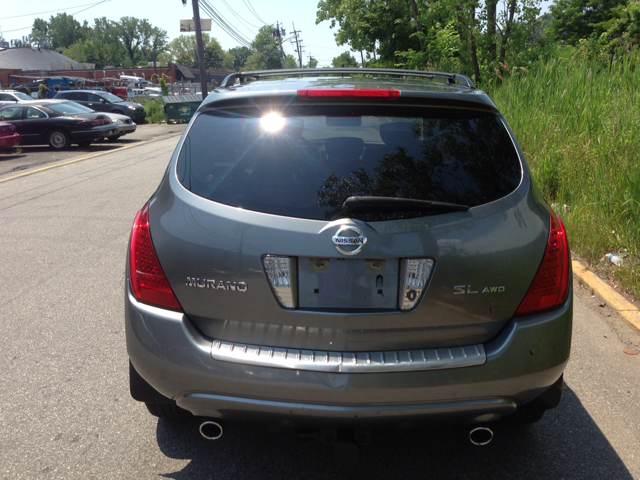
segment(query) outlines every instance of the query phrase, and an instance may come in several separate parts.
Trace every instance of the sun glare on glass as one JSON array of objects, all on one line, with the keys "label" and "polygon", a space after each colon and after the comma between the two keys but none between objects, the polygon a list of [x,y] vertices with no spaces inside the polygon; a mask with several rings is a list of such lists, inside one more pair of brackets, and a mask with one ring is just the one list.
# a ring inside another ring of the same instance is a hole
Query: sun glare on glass
[{"label": "sun glare on glass", "polygon": [[265,131],[271,133],[277,132],[281,130],[285,123],[285,119],[278,113],[273,112],[263,116],[261,119],[261,128]]}]

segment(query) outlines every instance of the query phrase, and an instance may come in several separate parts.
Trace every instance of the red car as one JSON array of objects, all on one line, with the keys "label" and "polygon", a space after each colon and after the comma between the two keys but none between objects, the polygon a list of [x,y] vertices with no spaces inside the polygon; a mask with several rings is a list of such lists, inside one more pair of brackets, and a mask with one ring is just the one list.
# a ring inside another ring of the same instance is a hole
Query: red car
[{"label": "red car", "polygon": [[0,149],[9,148],[18,145],[20,142],[20,136],[17,132],[15,126],[9,123],[4,122],[0,122]]}]

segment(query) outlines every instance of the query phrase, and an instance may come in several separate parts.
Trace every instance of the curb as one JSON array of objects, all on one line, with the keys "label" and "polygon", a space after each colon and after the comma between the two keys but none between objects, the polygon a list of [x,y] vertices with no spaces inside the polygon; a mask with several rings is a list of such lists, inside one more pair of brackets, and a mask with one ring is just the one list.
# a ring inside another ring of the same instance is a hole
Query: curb
[{"label": "curb", "polygon": [[640,311],[613,288],[597,276],[576,260],[572,260],[573,273],[585,282],[584,283],[594,290],[594,292],[606,302],[608,306],[612,307],[622,318],[640,333]]}]

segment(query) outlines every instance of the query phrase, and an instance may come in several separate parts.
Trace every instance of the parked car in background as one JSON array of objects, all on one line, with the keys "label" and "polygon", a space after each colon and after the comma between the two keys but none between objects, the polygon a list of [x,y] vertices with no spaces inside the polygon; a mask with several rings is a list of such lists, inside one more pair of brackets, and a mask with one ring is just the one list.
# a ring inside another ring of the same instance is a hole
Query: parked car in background
[{"label": "parked car in background", "polygon": [[138,123],[141,123],[145,118],[145,111],[143,106],[137,103],[126,101],[119,97],[108,92],[98,91],[76,90],[71,90],[58,93],[54,98],[57,100],[70,100],[78,103],[99,112],[106,112],[115,113],[128,116]]},{"label": "parked car in background", "polygon": [[4,122],[0,122],[0,150],[10,148],[15,146],[19,144],[21,139],[19,135],[15,126],[9,123]]},{"label": "parked car in background", "polygon": [[47,144],[52,148],[58,150],[68,149],[72,143],[85,147],[100,139],[114,135],[118,130],[116,125],[107,115],[92,111],[73,102],[56,100],[35,100],[14,105],[0,106],[0,120],[14,125],[21,138],[21,144],[26,145],[38,145]]},{"label": "parked car in background", "polygon": [[383,424],[404,427],[424,423],[533,423],[560,402],[564,369],[569,359],[572,327],[572,274],[566,230],[537,188],[512,131],[491,99],[463,75],[423,71],[337,68],[235,73],[202,102],[178,143],[158,189],[138,213],[132,229],[124,289],[126,335],[132,395],[158,417],[176,419],[193,415],[225,420],[253,420],[285,427],[364,428]]},{"label": "parked car in background", "polygon": [[130,117],[124,115],[112,113],[105,113],[105,115],[109,116],[116,125],[117,129],[114,133],[106,138],[110,141],[114,141],[127,134],[132,133],[136,131],[137,125]]},{"label": "parked car in background", "polygon": [[24,101],[32,101],[33,98],[26,94],[21,92],[8,90],[0,90],[0,105],[11,103],[16,103]]}]

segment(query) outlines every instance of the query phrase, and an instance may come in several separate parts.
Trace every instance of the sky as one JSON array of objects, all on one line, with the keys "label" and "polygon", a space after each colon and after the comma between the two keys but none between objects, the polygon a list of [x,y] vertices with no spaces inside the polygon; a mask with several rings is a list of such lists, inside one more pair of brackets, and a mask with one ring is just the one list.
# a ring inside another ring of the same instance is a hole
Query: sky
[{"label": "sky", "polygon": [[[116,21],[125,16],[129,16],[146,19],[153,25],[166,30],[170,40],[179,36],[180,19],[193,17],[191,0],[184,7],[181,0],[58,0],[54,3],[49,0],[30,0],[24,3],[13,0],[0,0],[0,32],[6,40],[23,37],[30,34],[33,20],[38,17],[47,20],[58,13],[66,13],[72,15],[82,24],[85,20],[92,26],[94,18],[105,16],[109,19]],[[294,23],[303,45],[303,62],[307,64],[309,55],[318,60],[320,67],[331,65],[331,60],[341,53],[349,50],[348,46],[337,47],[334,36],[335,29],[329,29],[330,23],[326,21],[316,25],[315,21],[318,0],[207,0],[222,18],[246,39],[250,42],[255,36],[260,26],[280,22],[286,31],[286,39],[291,39]],[[241,44],[213,22],[211,33],[226,51]],[[289,40],[284,43],[285,52],[297,56],[294,43]],[[201,7],[201,18],[211,17]],[[547,10],[550,0],[544,0],[543,11]]]},{"label": "sky", "polygon": [[[13,0],[0,0],[0,32],[6,40],[23,37],[30,34],[34,19],[41,18],[47,20],[58,13],[68,13],[82,24],[86,19],[91,26],[94,19],[104,16],[115,22],[124,16],[129,16],[146,19],[153,25],[166,30],[170,39],[179,36],[180,19],[193,17],[191,0],[184,7],[181,0],[140,0],[136,1],[122,0],[58,0],[54,2],[47,0],[30,0],[24,3]],[[307,64],[309,55],[318,60],[320,66],[331,66],[331,60],[343,52],[349,50],[348,46],[337,47],[332,30],[327,22],[315,25],[317,0],[208,0],[222,18],[246,39],[253,40],[260,26],[280,22],[286,31],[286,39],[292,38],[293,23],[303,44],[303,62]],[[212,31],[208,33],[214,36],[225,50],[241,45],[237,41],[212,22]],[[287,41],[283,45],[286,53],[293,54],[297,60],[297,52],[291,42]],[[202,8],[200,14],[202,18],[211,18]]]}]

